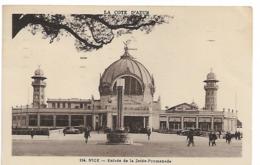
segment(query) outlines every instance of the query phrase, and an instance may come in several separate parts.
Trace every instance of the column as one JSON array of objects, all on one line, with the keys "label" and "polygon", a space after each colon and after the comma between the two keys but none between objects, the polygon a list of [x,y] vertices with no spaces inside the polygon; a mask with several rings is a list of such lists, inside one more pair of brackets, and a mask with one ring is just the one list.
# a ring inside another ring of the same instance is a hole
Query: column
[{"label": "column", "polygon": [[214,130],[214,117],[211,117],[211,130]]},{"label": "column", "polygon": [[99,127],[103,127],[103,114],[100,114],[100,118],[99,119],[100,123]]},{"label": "column", "polygon": [[53,127],[56,128],[56,115],[53,115]]},{"label": "column", "polygon": [[166,125],[166,129],[169,129],[169,117],[167,117]]},{"label": "column", "polygon": [[83,119],[84,127],[86,127],[87,121],[87,116],[85,115],[83,115]]},{"label": "column", "polygon": [[29,116],[30,115],[26,114],[26,128],[28,128],[29,124]]},{"label": "column", "polygon": [[184,129],[184,117],[182,115],[181,120],[181,129]]},{"label": "column", "polygon": [[231,122],[230,126],[231,124],[231,131],[233,131],[233,119],[231,119],[230,124]]},{"label": "column", "polygon": [[198,130],[199,126],[199,117],[196,117],[196,127]]},{"label": "column", "polygon": [[40,125],[40,114],[37,114],[37,126],[39,129]]},{"label": "column", "polygon": [[107,126],[108,128],[112,128],[112,113],[107,113]]},{"label": "column", "polygon": [[[120,81],[118,80],[119,85],[118,83],[117,86],[117,105],[118,113],[117,124],[117,128],[120,129],[124,127],[124,114],[123,110],[124,112],[123,101],[123,96],[124,86],[123,88],[122,84],[119,83]],[[121,82],[122,83],[124,81]]]},{"label": "column", "polygon": [[[151,105],[147,108],[149,108],[149,116],[145,119],[147,119],[146,127],[149,127],[152,132],[153,124],[153,119],[152,106]],[[158,120],[159,120],[159,119],[158,118]]]},{"label": "column", "polygon": [[93,130],[96,130],[96,115],[94,114],[92,114],[92,126]]},{"label": "column", "polygon": [[146,123],[146,117],[143,117],[143,128],[146,128],[145,121]]},{"label": "column", "polygon": [[224,118],[222,116],[221,127],[221,131],[224,131]]},{"label": "column", "polygon": [[68,115],[68,126],[71,127],[71,115]]},{"label": "column", "polygon": [[148,126],[151,130],[152,131],[153,126],[152,121],[153,123],[153,118],[151,114],[148,118],[147,116],[148,123],[147,121]]}]

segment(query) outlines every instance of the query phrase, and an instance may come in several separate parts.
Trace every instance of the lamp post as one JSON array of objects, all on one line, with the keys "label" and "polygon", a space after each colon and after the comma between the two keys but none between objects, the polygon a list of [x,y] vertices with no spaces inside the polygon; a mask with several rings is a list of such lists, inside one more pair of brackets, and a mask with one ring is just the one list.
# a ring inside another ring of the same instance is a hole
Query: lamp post
[{"label": "lamp post", "polygon": [[123,108],[124,108],[123,105],[123,96],[125,81],[124,79],[118,79],[116,83],[117,87],[117,129],[122,130],[124,129],[124,117],[123,113],[124,115]]},{"label": "lamp post", "polygon": [[107,134],[107,144],[133,144],[133,140],[128,136],[128,132],[124,129],[124,115],[123,100],[125,80],[123,79],[118,79],[116,83],[117,95],[117,117],[116,130],[113,131]]}]

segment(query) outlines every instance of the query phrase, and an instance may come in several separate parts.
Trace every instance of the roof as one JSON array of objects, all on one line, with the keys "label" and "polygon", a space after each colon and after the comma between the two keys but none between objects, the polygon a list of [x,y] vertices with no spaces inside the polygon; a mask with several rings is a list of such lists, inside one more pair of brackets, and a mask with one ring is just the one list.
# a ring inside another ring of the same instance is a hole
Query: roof
[{"label": "roof", "polygon": [[141,80],[144,84],[147,84],[152,83],[152,78],[149,72],[141,63],[136,60],[131,56],[127,55],[123,55],[120,59],[111,64],[104,72],[102,75],[101,79],[101,83],[107,83],[112,84],[114,80],[118,77],[122,75],[129,74],[135,76]]},{"label": "roof", "polygon": [[190,104],[186,103],[183,103],[176,105],[166,110],[166,112],[176,112],[191,111],[198,111],[198,105],[197,107],[194,103]]},{"label": "roof", "polygon": [[52,99],[48,98],[47,101],[48,102],[91,102],[91,99],[86,99],[74,98],[64,99],[56,98]]},{"label": "roof", "polygon": [[35,71],[33,76],[31,77],[34,78],[46,79],[46,76],[45,78],[44,73],[43,71],[39,66]]},{"label": "roof", "polygon": [[100,86],[101,88],[106,86],[107,87],[112,88],[115,81],[119,78],[125,76],[129,76],[133,77],[139,81],[143,89],[152,89],[153,93],[155,88],[154,87],[154,79],[144,65],[139,62],[132,57],[128,52],[126,48],[125,47],[125,52],[121,57],[120,59],[114,62],[106,68],[102,75],[100,79]]},{"label": "roof", "polygon": [[205,81],[203,82],[213,81],[218,82],[217,77],[216,79],[216,75],[212,70],[211,68],[211,70],[207,75],[207,77]]}]

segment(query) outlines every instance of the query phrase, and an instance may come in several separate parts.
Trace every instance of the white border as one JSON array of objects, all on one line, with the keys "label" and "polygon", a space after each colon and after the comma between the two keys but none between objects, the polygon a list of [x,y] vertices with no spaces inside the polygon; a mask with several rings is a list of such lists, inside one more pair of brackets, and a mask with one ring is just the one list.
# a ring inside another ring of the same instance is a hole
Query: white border
[{"label": "white border", "polygon": [[[252,165],[258,165],[260,162],[260,155],[259,157],[260,149],[260,132],[258,127],[260,124],[259,115],[260,117],[260,107],[258,103],[260,96],[260,80],[259,76],[260,64],[260,54],[259,49],[260,45],[259,36],[260,22],[259,24],[260,18],[260,0],[195,0],[174,0],[170,3],[169,0],[128,0],[124,1],[120,0],[109,0],[111,1],[103,0],[88,1],[78,0],[73,0],[73,4],[71,0],[64,0],[61,2],[58,0],[41,0],[36,1],[32,0],[2,0],[0,3],[2,5],[26,4],[47,5],[151,5],[174,6],[212,6],[210,5],[219,6],[253,6],[253,113],[252,117],[253,123],[253,146],[252,144],[253,150],[253,154]],[[2,39],[2,7],[0,10],[0,14],[1,24],[0,22],[1,30],[0,35]],[[4,126],[4,123],[2,123],[1,116],[0,121],[0,127]],[[0,141],[1,141],[0,146],[2,152],[2,139],[0,135]],[[2,67],[0,67],[0,74],[2,79]],[[2,88],[1,89],[1,97],[0,102],[2,102]],[[2,81],[0,81],[0,85],[2,86]],[[2,51],[2,43],[0,47]],[[0,61],[2,65],[2,57]],[[0,134],[3,132],[1,128]],[[0,157],[1,159],[2,155],[1,153]]]}]

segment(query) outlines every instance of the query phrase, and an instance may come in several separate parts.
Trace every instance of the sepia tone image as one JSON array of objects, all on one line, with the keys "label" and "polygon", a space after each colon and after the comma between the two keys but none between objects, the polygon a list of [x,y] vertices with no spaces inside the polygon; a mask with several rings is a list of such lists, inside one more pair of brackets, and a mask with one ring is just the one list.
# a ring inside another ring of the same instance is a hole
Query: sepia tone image
[{"label": "sepia tone image", "polygon": [[185,158],[203,158],[202,164],[214,159],[214,163],[228,162],[249,164],[251,155],[251,109],[252,25],[251,7],[181,7],[95,6],[4,6],[3,94],[4,150],[7,163],[32,162],[39,157],[44,161],[49,161],[48,156],[55,157],[56,161],[62,163],[62,158],[73,158],[64,163],[72,163],[76,158],[78,163],[165,163],[170,164],[193,161]]}]

